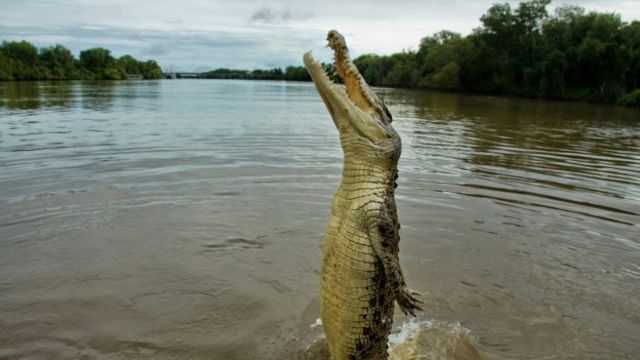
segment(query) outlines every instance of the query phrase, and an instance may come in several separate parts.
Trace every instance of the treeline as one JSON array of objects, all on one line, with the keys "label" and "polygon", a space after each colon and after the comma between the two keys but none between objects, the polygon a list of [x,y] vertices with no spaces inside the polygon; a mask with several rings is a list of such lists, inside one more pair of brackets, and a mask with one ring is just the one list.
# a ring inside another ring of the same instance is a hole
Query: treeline
[{"label": "treeline", "polygon": [[562,6],[550,15],[546,8],[551,0],[534,0],[520,3],[514,10],[508,4],[494,4],[481,18],[482,25],[466,37],[446,30],[422,39],[418,51],[406,51],[388,56],[362,55],[354,61],[369,84],[377,86],[420,88],[543,98],[615,103],[626,105],[640,105],[640,22],[624,23],[618,14],[589,12],[578,6]]},{"label": "treeline", "polygon": [[138,61],[129,54],[116,59],[111,55],[109,50],[102,48],[94,48],[86,50],[80,52],[79,59],[76,59],[69,49],[59,45],[38,49],[32,44],[26,41],[3,41],[0,47],[0,81],[23,80],[119,80],[126,79],[131,75],[148,79],[160,79],[163,75],[161,68],[154,60]]},{"label": "treeline", "polygon": [[223,68],[201,73],[199,77],[207,79],[240,79],[263,80],[275,80],[298,81],[310,81],[311,79],[305,67],[301,66],[288,66],[284,71],[280,68],[276,68],[265,70],[258,69],[251,71],[247,70],[229,69]]}]

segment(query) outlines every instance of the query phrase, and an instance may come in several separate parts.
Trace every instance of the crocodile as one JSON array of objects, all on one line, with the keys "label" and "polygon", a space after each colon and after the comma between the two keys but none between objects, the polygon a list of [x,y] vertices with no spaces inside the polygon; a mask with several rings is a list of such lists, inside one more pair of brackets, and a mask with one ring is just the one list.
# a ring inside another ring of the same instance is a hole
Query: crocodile
[{"label": "crocodile", "polygon": [[327,74],[323,65],[314,59],[310,51],[304,54],[303,61],[338,130],[344,157],[342,179],[332,201],[332,209],[323,244],[320,314],[330,353],[334,360],[359,359],[388,359],[388,338],[392,325],[395,300],[403,312],[414,316],[419,307],[418,293],[408,290],[399,262],[399,225],[394,195],[398,174],[397,166],[401,151],[401,139],[391,124],[392,116],[382,100],[369,87],[350,58],[344,36],[332,29],[327,36],[328,45],[334,52],[334,69],[344,84],[335,84]]}]

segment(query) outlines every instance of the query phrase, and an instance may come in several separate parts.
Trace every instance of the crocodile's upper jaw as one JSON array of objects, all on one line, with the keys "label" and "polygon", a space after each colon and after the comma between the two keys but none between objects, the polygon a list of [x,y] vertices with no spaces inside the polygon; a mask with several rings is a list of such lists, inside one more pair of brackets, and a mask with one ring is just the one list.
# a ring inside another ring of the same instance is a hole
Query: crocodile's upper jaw
[{"label": "crocodile's upper jaw", "polygon": [[335,29],[328,32],[328,46],[334,50],[334,56],[336,73],[344,80],[344,86],[333,83],[327,75],[322,65],[313,58],[310,51],[304,54],[304,63],[312,78],[340,133],[344,134],[351,131],[372,141],[387,139],[394,136],[395,132],[390,125],[392,118],[384,103],[373,93],[350,58],[344,38]]}]

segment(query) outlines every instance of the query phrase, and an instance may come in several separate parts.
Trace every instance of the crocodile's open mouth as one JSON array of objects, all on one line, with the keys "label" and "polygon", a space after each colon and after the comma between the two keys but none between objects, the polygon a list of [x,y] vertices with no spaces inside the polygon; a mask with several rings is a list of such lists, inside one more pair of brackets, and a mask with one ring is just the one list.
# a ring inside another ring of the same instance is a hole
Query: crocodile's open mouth
[{"label": "crocodile's open mouth", "polygon": [[[351,59],[344,38],[336,30],[330,30],[327,37],[328,45],[334,52],[334,65],[336,74],[342,78],[344,85],[333,83],[326,73],[322,64],[314,59],[310,51],[304,54],[304,63],[310,74],[321,96],[338,127],[341,128],[339,111],[356,110],[368,125],[376,125],[384,131],[391,120],[391,116],[383,102],[373,93]],[[354,116],[346,116],[351,118]]]}]

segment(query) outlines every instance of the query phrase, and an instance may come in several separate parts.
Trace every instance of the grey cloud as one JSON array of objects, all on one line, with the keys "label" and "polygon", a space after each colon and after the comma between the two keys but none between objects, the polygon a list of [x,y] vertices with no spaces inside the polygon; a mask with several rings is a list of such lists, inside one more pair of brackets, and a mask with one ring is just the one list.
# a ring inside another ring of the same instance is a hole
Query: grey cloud
[{"label": "grey cloud", "polygon": [[34,26],[8,27],[0,25],[0,33],[26,37],[41,36],[54,36],[67,37],[88,42],[95,42],[98,47],[103,40],[116,41],[121,41],[125,43],[137,42],[144,44],[155,41],[170,45],[177,43],[202,44],[214,47],[240,47],[258,45],[259,41],[240,33],[217,31],[188,30],[184,31],[167,31],[147,29],[132,29],[108,26],[91,27],[86,25],[76,26],[44,27]]},{"label": "grey cloud", "polygon": [[252,14],[251,19],[250,17],[250,22],[255,22],[260,21],[267,22],[271,22],[277,18],[278,16],[269,8],[264,7],[260,9]]},{"label": "grey cloud", "polygon": [[312,17],[312,13],[305,13],[295,14],[288,10],[280,11],[274,10],[269,7],[263,7],[253,13],[249,20],[250,23],[258,22],[269,23],[283,23],[292,20],[304,20]]},{"label": "grey cloud", "polygon": [[143,54],[148,55],[155,56],[168,54],[170,52],[170,48],[167,46],[163,44],[159,43],[160,44],[155,44],[148,47],[143,50]]}]

